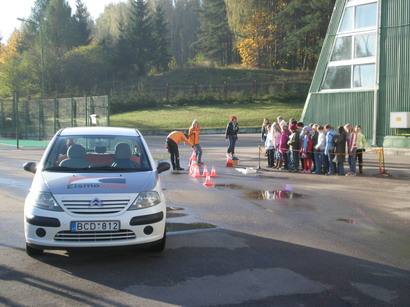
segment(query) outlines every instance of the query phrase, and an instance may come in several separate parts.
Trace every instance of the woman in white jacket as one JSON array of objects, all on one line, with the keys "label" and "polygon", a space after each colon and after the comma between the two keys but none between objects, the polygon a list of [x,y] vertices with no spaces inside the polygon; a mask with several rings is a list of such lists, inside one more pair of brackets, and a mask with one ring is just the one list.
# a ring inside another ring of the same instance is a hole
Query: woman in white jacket
[{"label": "woman in white jacket", "polygon": [[324,127],[319,125],[318,130],[318,139],[317,144],[314,149],[314,153],[315,165],[316,167],[313,173],[318,174],[322,174],[323,172],[323,164],[324,152],[326,144],[326,134],[324,131]]}]

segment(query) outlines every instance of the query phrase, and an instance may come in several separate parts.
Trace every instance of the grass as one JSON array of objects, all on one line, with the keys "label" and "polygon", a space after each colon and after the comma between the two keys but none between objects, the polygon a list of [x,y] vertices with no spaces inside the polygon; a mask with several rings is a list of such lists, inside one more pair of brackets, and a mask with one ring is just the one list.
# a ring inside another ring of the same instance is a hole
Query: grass
[{"label": "grass", "polygon": [[275,101],[261,101],[252,103],[244,103],[217,105],[187,106],[177,107],[167,107],[155,109],[135,111],[112,115],[111,120],[111,126],[132,127],[142,130],[160,130],[187,129],[190,125],[193,119],[198,119],[202,128],[225,128],[230,115],[237,115],[240,127],[260,127],[264,117],[271,119],[275,118],[280,115],[286,118],[300,118],[303,106],[303,103],[293,103],[289,104]]}]

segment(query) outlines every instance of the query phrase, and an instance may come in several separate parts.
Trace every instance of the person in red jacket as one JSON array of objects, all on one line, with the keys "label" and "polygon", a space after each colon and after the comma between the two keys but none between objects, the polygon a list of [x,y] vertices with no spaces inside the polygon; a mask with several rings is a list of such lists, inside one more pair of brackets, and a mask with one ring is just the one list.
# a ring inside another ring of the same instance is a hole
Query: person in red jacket
[{"label": "person in red jacket", "polygon": [[303,168],[304,168],[303,172],[306,173],[311,173],[313,161],[312,159],[313,151],[313,147],[312,130],[309,126],[305,126],[302,131],[303,135],[303,144],[301,154],[302,152],[303,162]]}]

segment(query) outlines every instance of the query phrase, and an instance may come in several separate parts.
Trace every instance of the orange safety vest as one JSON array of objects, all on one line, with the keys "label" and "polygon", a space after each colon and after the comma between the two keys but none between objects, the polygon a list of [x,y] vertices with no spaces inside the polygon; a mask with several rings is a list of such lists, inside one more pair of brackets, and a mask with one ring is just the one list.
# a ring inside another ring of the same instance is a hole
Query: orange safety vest
[{"label": "orange safety vest", "polygon": [[185,136],[182,132],[178,131],[173,131],[166,137],[169,138],[175,142],[177,144],[184,142],[190,145],[192,145],[191,143]]},{"label": "orange safety vest", "polygon": [[198,127],[194,128],[190,128],[189,131],[189,140],[191,143],[191,144],[195,145],[199,144],[200,128]]}]

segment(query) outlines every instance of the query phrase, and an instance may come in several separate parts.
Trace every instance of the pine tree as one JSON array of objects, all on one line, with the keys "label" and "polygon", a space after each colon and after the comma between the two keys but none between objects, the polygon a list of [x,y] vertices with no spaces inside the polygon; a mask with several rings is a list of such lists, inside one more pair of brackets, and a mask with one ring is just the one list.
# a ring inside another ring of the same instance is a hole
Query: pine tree
[{"label": "pine tree", "polygon": [[202,7],[200,13],[200,29],[198,45],[200,49],[208,58],[213,60],[222,65],[230,64],[232,56],[232,34],[228,24],[225,4],[224,0],[204,0],[202,3]]},{"label": "pine tree", "polygon": [[82,0],[76,0],[76,11],[74,16],[73,16],[75,24],[76,24],[76,38],[75,45],[77,46],[86,45],[89,43],[90,39],[91,32],[92,20],[88,11],[85,5]]},{"label": "pine tree", "polygon": [[131,13],[128,35],[129,43],[133,53],[132,57],[130,59],[131,64],[134,66],[134,70],[138,76],[142,76],[146,74],[149,65],[153,60],[153,40],[151,19],[150,19],[147,8],[147,4],[142,0],[132,0]]},{"label": "pine tree", "polygon": [[168,30],[168,26],[165,20],[164,11],[160,3],[158,3],[155,9],[155,13],[153,17],[153,26],[154,52],[154,64],[157,69],[164,71],[168,69],[168,64],[171,59],[169,48]]}]

